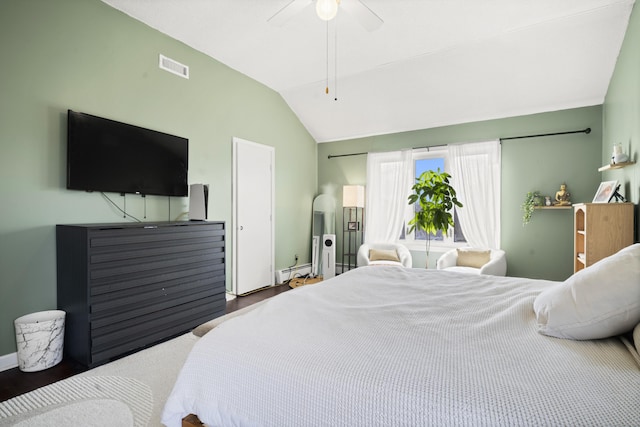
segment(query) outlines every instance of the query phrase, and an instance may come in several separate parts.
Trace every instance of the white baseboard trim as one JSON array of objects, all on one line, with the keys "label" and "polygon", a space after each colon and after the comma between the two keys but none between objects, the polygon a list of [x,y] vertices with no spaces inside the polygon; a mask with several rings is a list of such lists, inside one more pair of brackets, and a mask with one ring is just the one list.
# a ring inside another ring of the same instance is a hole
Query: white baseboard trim
[{"label": "white baseboard trim", "polygon": [[309,274],[311,274],[311,269],[312,265],[309,263],[296,266],[290,267],[276,271],[275,284],[281,284],[290,279],[295,278],[292,276],[298,277]]},{"label": "white baseboard trim", "polygon": [[6,355],[0,356],[0,372],[4,371],[18,367],[18,362],[17,353],[12,353]]}]

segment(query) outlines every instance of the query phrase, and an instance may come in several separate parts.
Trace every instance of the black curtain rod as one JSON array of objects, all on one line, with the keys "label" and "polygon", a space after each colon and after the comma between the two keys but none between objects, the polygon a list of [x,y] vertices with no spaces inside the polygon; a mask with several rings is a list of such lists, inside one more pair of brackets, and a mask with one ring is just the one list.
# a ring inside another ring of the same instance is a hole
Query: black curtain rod
[{"label": "black curtain rod", "polygon": [[[544,137],[562,135],[581,133],[589,134],[591,132],[591,128],[585,128],[587,129],[570,131],[551,133],[541,134],[529,135],[510,137],[499,138],[500,142],[508,140],[512,140],[528,138]],[[356,156],[369,154],[366,152],[361,152],[359,153],[353,153],[337,155],[328,155],[328,159],[343,157]],[[440,147],[445,145],[436,145],[438,146],[416,147],[411,148],[413,149],[425,149]]]},{"label": "black curtain rod", "polygon": [[586,128],[586,129],[570,131],[551,133],[531,135],[508,137],[500,138],[500,141],[520,139],[529,138],[544,137],[561,135],[581,133],[589,134],[591,132],[591,128]]},{"label": "black curtain rod", "polygon": [[[359,153],[353,153],[338,155],[328,155],[328,159],[340,157],[343,157],[356,156],[369,154],[366,152],[361,152]],[[432,148],[437,148],[444,147],[447,145],[438,145],[434,146],[413,147],[412,148],[413,150],[422,149],[426,149],[428,150]]]},{"label": "black curtain rod", "polygon": [[328,155],[328,159],[336,158],[341,157],[343,157],[356,156],[369,154],[366,152],[362,152],[360,153],[353,153],[337,155]]}]

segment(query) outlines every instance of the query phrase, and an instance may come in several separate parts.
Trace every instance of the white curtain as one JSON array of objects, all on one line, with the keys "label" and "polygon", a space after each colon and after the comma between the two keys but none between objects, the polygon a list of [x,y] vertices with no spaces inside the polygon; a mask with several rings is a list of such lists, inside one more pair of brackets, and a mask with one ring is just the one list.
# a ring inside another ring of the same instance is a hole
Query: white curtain
[{"label": "white curtain", "polygon": [[463,204],[463,208],[457,209],[458,219],[466,239],[470,246],[499,249],[501,240],[500,231],[501,158],[500,141],[497,140],[479,143],[455,144],[448,145],[450,166],[450,171],[452,176],[451,183],[456,190],[459,201]]},{"label": "white curtain", "polygon": [[367,153],[367,178],[365,215],[366,220],[364,240],[369,243],[384,242],[396,242],[399,238],[404,220],[404,215],[413,183],[412,170],[412,153],[410,149],[396,152]]}]

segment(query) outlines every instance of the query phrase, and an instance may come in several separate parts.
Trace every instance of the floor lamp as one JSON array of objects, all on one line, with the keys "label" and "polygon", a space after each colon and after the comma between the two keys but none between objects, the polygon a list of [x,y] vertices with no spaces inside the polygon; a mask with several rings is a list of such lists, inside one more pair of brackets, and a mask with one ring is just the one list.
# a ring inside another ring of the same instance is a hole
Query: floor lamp
[{"label": "floor lamp", "polygon": [[360,185],[345,185],[343,188],[343,221],[342,254],[342,272],[348,271],[353,267],[357,267],[357,251],[362,243],[364,218],[365,187]]}]

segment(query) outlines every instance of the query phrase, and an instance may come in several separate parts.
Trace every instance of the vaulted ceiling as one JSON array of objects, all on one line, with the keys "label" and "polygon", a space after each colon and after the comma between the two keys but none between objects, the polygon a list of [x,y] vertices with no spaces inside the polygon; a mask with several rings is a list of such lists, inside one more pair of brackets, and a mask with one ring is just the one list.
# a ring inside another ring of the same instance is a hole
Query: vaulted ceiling
[{"label": "vaulted ceiling", "polygon": [[[319,19],[312,0],[102,0],[107,4],[266,85],[280,94],[317,142],[324,142],[601,104],[604,100],[635,0],[361,0],[363,4],[384,22],[379,28],[369,31],[363,27],[352,3],[360,0],[342,0],[336,18],[328,23]],[[286,13],[275,15],[290,3],[301,8],[285,20]]]}]

